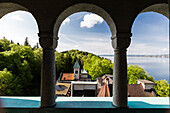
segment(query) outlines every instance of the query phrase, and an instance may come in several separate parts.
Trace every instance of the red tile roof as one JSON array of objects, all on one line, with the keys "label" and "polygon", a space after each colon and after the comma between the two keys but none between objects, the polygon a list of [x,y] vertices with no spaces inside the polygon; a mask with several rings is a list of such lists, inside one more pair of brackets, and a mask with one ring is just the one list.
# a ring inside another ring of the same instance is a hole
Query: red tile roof
[{"label": "red tile roof", "polygon": [[101,88],[99,92],[98,97],[110,97],[110,93],[109,88],[107,84],[103,84],[105,85],[101,86]]},{"label": "red tile roof", "polygon": [[144,90],[141,84],[128,84],[128,96],[133,97],[154,97],[155,96],[153,91],[149,92],[144,91]]},{"label": "red tile roof", "polygon": [[74,73],[63,73],[61,80],[74,80]]},{"label": "red tile roof", "polygon": [[[153,90],[149,91],[145,91],[142,86],[141,84],[128,84],[128,96],[133,97],[156,97],[156,95],[154,91]],[[109,88],[107,84],[103,84],[105,85],[101,86],[98,96],[99,97],[110,97],[110,93]]]},{"label": "red tile roof", "polygon": [[[133,97],[156,97],[156,95],[153,89],[147,91],[143,88],[142,84],[128,84],[128,96]],[[109,75],[105,75],[102,77],[98,77],[98,82],[99,82],[98,86],[100,86],[98,90],[99,90],[98,97],[106,97],[106,90],[108,93],[109,89],[110,88],[106,89],[106,84],[104,83],[108,83],[105,81],[109,81],[109,84],[112,84],[113,81],[111,77],[113,76]],[[147,80],[139,79],[138,81],[149,84],[154,84],[154,82]]]},{"label": "red tile roof", "polygon": [[104,85],[102,86],[101,87],[101,88],[99,92],[98,97],[105,97],[105,85]]}]

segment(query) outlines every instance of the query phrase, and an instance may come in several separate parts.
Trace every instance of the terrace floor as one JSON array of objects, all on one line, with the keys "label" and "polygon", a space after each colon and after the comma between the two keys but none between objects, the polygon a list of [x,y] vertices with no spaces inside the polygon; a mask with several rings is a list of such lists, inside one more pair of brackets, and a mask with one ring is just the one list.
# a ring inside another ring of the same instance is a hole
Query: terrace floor
[{"label": "terrace floor", "polygon": [[169,97],[128,97],[128,104],[129,108],[122,109],[118,108],[115,107],[112,103],[112,97],[58,97],[56,100],[57,105],[53,108],[40,108],[40,97],[0,97],[0,103],[1,101],[2,105],[0,105],[0,113],[47,113],[49,112],[52,113],[57,111],[57,113],[60,112],[67,112],[67,111],[71,113],[72,112],[76,113],[79,109],[79,112],[86,111],[86,113],[90,111],[94,113],[95,112],[99,112],[97,113],[103,112],[107,113],[112,112],[117,112],[122,113],[126,112],[127,113],[129,112],[134,113],[132,112],[137,113],[141,111],[143,111],[142,113],[145,111],[145,113],[150,112],[154,110],[154,113],[170,113]]}]

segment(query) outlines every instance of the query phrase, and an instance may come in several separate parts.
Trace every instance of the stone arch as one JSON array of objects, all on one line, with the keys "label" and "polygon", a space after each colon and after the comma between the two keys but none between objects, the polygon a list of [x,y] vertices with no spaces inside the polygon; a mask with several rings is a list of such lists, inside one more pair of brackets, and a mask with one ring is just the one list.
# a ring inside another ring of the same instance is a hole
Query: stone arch
[{"label": "stone arch", "polygon": [[[150,12],[155,13],[160,15],[158,16],[163,16],[160,18],[166,18],[168,21],[169,17],[169,4],[165,3],[155,3],[157,4],[153,4],[149,6],[142,9],[137,15],[134,19],[130,27],[131,27],[131,32],[133,28],[134,30],[134,25],[136,24],[134,24],[136,19],[139,14],[145,13],[149,12],[148,13]],[[142,41],[149,42],[149,40],[147,40],[145,39],[145,40]],[[169,42],[169,41],[170,40],[166,41]],[[161,32],[160,30],[159,32]],[[152,43],[154,43],[153,41]],[[153,45],[152,47],[154,47]]]},{"label": "stone arch", "polygon": [[112,34],[112,36],[116,36],[116,26],[113,20],[109,14],[103,9],[98,6],[97,6],[93,4],[83,3],[78,3],[80,4],[76,4],[69,7],[60,14],[57,19],[55,23],[53,33],[54,33],[53,35],[54,37],[58,37],[58,32],[61,24],[65,19],[66,18],[72,14],[79,12],[89,12],[94,13],[100,16],[105,20],[109,27]]},{"label": "stone arch", "polygon": [[148,7],[142,10],[140,13],[147,12],[156,12],[161,14],[165,16],[169,19],[169,9],[168,4],[164,3],[160,3],[162,4],[155,4]]},{"label": "stone arch", "polygon": [[36,20],[36,15],[33,15],[32,11],[31,13],[29,9],[24,6],[14,3],[10,2],[9,3],[3,2],[5,3],[0,3],[0,19],[6,15],[10,13],[11,13],[15,12],[20,11],[24,12],[29,13],[31,14],[35,22],[36,26],[38,30],[39,33],[39,23],[37,19]]},{"label": "stone arch", "polygon": [[155,12],[163,15],[169,19],[169,5],[166,3],[157,3],[159,4],[154,4],[144,8],[139,12],[133,20],[132,20],[131,24],[130,28],[131,26],[131,30],[132,30],[133,24],[136,18],[140,13],[149,12]]},{"label": "stone arch", "polygon": [[30,13],[31,13],[31,14],[34,18],[36,22],[38,29],[39,31],[39,23],[36,17],[37,16],[33,14],[29,9],[24,6],[14,3],[10,2],[9,3],[3,2],[5,3],[0,3],[0,19],[7,14],[12,12],[19,11],[24,11]]},{"label": "stone arch", "polygon": [[12,3],[0,3],[0,18],[1,18],[5,15],[12,12],[20,10],[22,11],[26,11],[29,12],[28,9],[18,4]]}]

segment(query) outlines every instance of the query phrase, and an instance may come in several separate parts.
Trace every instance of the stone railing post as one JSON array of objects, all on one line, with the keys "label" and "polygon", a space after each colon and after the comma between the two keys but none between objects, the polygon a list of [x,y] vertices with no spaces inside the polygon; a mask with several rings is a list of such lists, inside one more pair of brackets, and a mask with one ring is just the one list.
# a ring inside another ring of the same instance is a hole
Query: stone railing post
[{"label": "stone railing post", "polygon": [[114,105],[121,108],[126,108],[128,107],[127,102],[128,81],[127,80],[127,61],[126,50],[129,46],[131,41],[130,36],[131,38],[131,33],[117,33],[117,36],[111,38],[112,40],[112,45],[114,49],[114,61],[113,78],[113,105]]},{"label": "stone railing post", "polygon": [[41,80],[41,92],[40,90],[41,96],[41,107],[53,107],[55,106],[56,92],[55,86],[56,84],[56,80],[55,57],[55,49],[57,46],[58,42],[58,38],[54,38],[52,34],[53,33],[41,33],[40,31],[39,36],[40,37],[39,40],[40,44],[43,49],[43,59],[42,63]]}]

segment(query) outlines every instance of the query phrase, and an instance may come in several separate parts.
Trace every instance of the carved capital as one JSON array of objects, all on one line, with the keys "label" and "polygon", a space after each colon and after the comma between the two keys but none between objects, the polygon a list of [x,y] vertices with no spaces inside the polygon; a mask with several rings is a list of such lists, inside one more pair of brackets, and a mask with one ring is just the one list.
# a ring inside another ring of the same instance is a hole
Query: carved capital
[{"label": "carved capital", "polygon": [[53,37],[53,34],[51,33],[40,33],[38,34],[40,38],[39,39],[40,44],[43,49],[55,49],[57,47],[58,43],[58,37]]},{"label": "carved capital", "polygon": [[115,49],[125,49],[129,47],[131,40],[131,38],[129,38],[133,35],[130,33],[117,33],[117,35],[113,37],[111,37],[112,43],[112,47]]}]

